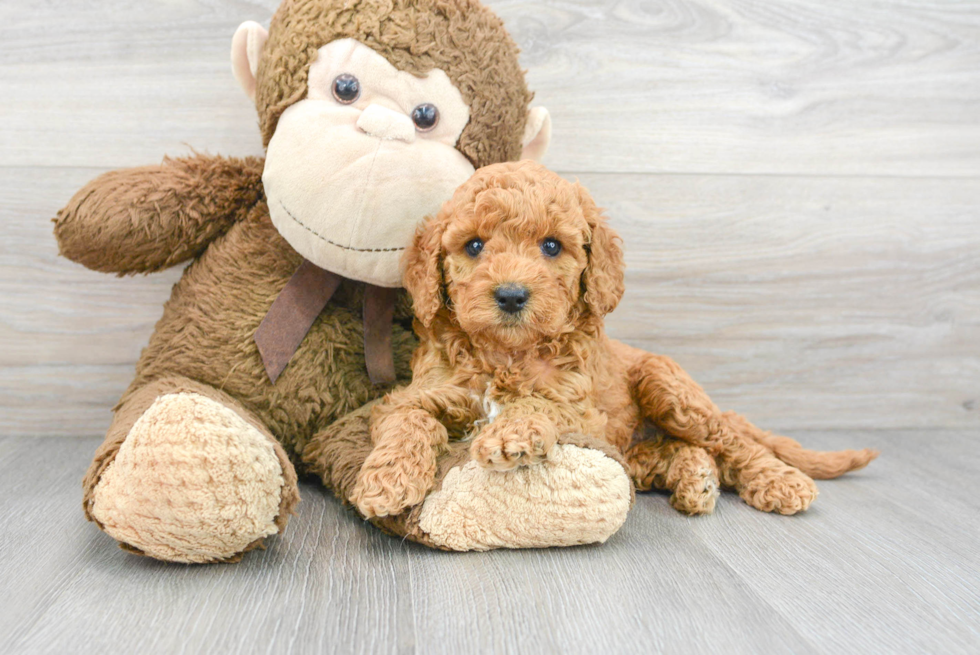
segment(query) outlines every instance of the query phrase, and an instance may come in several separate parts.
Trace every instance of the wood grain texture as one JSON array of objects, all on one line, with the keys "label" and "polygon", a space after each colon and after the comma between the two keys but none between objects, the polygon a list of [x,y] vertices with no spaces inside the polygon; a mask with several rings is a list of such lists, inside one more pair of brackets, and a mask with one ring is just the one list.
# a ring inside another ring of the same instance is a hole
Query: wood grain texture
[{"label": "wood grain texture", "polygon": [[582,175],[581,179],[603,204],[624,239],[627,255],[627,292],[620,307],[608,320],[610,334],[642,347],[674,357],[705,387],[720,406],[741,411],[772,429],[980,425],[980,256],[980,184],[961,180],[780,177]]},{"label": "wood grain texture", "polygon": [[432,551],[387,537],[363,523],[316,484],[302,484],[303,499],[285,534],[236,565],[192,566],[162,564],[125,553],[81,516],[79,480],[98,439],[0,438],[0,624],[2,653],[394,653],[587,652],[866,653],[976,652],[980,647],[980,548],[977,544],[980,448],[977,431],[808,432],[804,440],[817,448],[837,448],[858,441],[885,451],[870,469],[839,480],[820,482],[821,495],[808,513],[797,517],[765,516],[725,492],[713,516],[691,519],[674,512],[663,494],[641,494],[623,529],[604,545],[564,549],[457,554]]},{"label": "wood grain texture", "polygon": [[[578,172],[627,238],[630,291],[609,325],[613,335],[678,359],[724,407],[738,409],[764,425],[784,431],[809,427],[976,426],[980,421],[980,310],[977,252],[980,241],[980,8],[974,4],[896,0],[880,4],[669,0],[662,2],[491,2],[521,45],[537,101],[551,108],[556,126],[549,164],[559,171]],[[179,270],[145,278],[118,279],[89,272],[57,258],[48,220],[85,181],[108,168],[149,163],[194,149],[235,155],[261,152],[254,113],[228,73],[229,37],[242,19],[268,21],[277,1],[50,2],[0,5],[7,36],[0,44],[0,84],[6,93],[0,107],[0,227],[0,435],[89,435],[103,432]]]},{"label": "wood grain texture", "polygon": [[980,171],[980,73],[980,8],[976,4],[895,0],[871,3],[842,0],[666,0],[658,2],[619,2],[525,3],[503,11],[524,51],[530,80],[540,102],[554,109],[556,147],[550,165],[573,171],[792,174],[930,175],[977,176]]},{"label": "wood grain texture", "polygon": [[[547,164],[570,171],[798,174],[937,175],[975,178],[980,172],[980,8],[975,3],[907,0],[860,4],[846,0],[709,0],[520,2],[491,0],[524,52],[523,61],[538,102],[552,109],[556,140]],[[193,0],[162,2],[52,0],[42,3],[6,3],[0,10],[8,34],[0,46],[0,84],[6,95],[0,106],[0,166],[120,166],[145,164],[190,146],[215,153],[254,154],[260,147],[254,114],[229,73],[228,50],[236,25],[250,18],[267,24],[277,1]]]},{"label": "wood grain texture", "polygon": [[[806,442],[837,449],[854,439],[883,450],[883,456],[862,474],[820,484],[821,494],[813,509],[797,521],[779,522],[739,505],[719,517],[719,524],[698,523],[693,529],[754,590],[782,612],[792,617],[806,640],[817,640],[827,652],[974,652],[980,643],[980,590],[977,563],[980,559],[976,536],[980,531],[973,481],[978,461],[977,431],[956,433],[935,432],[835,434],[804,434]],[[789,584],[784,572],[788,561],[795,572]],[[963,462],[960,476],[949,464]],[[720,533],[730,534],[730,540],[711,539]]]},{"label": "wood grain texture", "polygon": [[[628,277],[626,298],[608,320],[611,335],[678,360],[724,408],[735,409],[771,429],[977,426],[980,422],[980,245],[980,184],[960,179],[923,179],[585,174],[580,176],[625,238]],[[0,245],[0,373],[0,433],[10,435],[96,435],[108,428],[110,410],[131,379],[135,360],[149,336],[180,269],[146,277],[117,278],[92,272],[57,257],[49,220],[61,203],[98,169],[10,169],[0,181],[0,196],[6,198],[7,238]]]}]

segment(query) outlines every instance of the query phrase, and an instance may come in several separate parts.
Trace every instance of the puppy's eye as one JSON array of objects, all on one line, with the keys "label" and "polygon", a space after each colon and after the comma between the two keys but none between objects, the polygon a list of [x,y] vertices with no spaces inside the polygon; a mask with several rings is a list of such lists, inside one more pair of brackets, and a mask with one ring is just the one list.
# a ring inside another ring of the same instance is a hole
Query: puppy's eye
[{"label": "puppy's eye", "polygon": [[334,79],[332,90],[334,98],[342,104],[351,104],[357,100],[360,94],[360,86],[357,78],[349,74],[343,74]]},{"label": "puppy's eye", "polygon": [[429,103],[425,103],[417,106],[412,113],[412,119],[417,129],[423,132],[431,130],[438,124],[439,114],[438,109],[433,105]]},{"label": "puppy's eye", "polygon": [[468,255],[473,258],[477,257],[483,249],[484,243],[480,238],[474,238],[465,245],[465,250]]},{"label": "puppy's eye", "polygon": [[556,257],[562,252],[562,244],[554,238],[546,238],[541,245],[541,250],[544,255],[548,257]]}]

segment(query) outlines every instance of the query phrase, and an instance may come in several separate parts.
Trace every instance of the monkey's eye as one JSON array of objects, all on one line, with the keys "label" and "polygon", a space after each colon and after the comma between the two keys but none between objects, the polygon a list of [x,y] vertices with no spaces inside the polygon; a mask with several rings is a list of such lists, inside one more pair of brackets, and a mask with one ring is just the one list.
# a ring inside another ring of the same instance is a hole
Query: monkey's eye
[{"label": "monkey's eye", "polygon": [[541,250],[544,255],[551,258],[558,256],[562,250],[562,244],[555,239],[548,237],[541,244]]},{"label": "monkey's eye", "polygon": [[479,238],[475,238],[466,243],[465,248],[464,248],[467,254],[472,258],[476,258],[482,251],[485,243]]},{"label": "monkey's eye", "polygon": [[356,101],[360,94],[360,86],[357,78],[349,74],[343,74],[334,79],[332,90],[334,98],[342,104],[350,104]]},{"label": "monkey's eye", "polygon": [[417,129],[423,132],[431,130],[438,124],[439,114],[438,109],[433,105],[429,103],[425,103],[417,106],[412,113],[412,119]]}]

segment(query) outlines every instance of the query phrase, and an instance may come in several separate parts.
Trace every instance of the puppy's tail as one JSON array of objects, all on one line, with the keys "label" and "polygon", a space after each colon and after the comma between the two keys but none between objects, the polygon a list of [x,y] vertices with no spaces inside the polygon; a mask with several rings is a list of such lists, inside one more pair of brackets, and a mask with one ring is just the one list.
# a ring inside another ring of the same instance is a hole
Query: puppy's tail
[{"label": "puppy's tail", "polygon": [[830,451],[816,451],[805,449],[797,442],[786,437],[768,435],[756,441],[772,450],[776,457],[788,464],[797,468],[814,479],[830,479],[838,477],[848,472],[862,469],[879,455],[880,451],[871,449]]},{"label": "puppy's tail", "polygon": [[762,431],[740,415],[726,411],[725,415],[737,430],[772,451],[775,456],[787,464],[797,468],[814,479],[830,479],[838,477],[848,472],[862,469],[879,455],[880,451],[871,449],[832,451],[816,451],[805,449],[796,441],[790,438]]}]

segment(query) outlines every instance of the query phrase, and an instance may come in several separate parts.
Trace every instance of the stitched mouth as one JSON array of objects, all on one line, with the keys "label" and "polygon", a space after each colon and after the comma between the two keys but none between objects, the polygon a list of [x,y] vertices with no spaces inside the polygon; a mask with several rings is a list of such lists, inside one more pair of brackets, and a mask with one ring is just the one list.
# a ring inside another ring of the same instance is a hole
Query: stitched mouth
[{"label": "stitched mouth", "polygon": [[404,251],[406,247],[378,248],[360,248],[338,244],[324,236],[295,216],[284,204],[280,199],[279,203],[281,207],[292,220],[299,225],[324,242],[339,249],[355,252],[395,252]]}]

